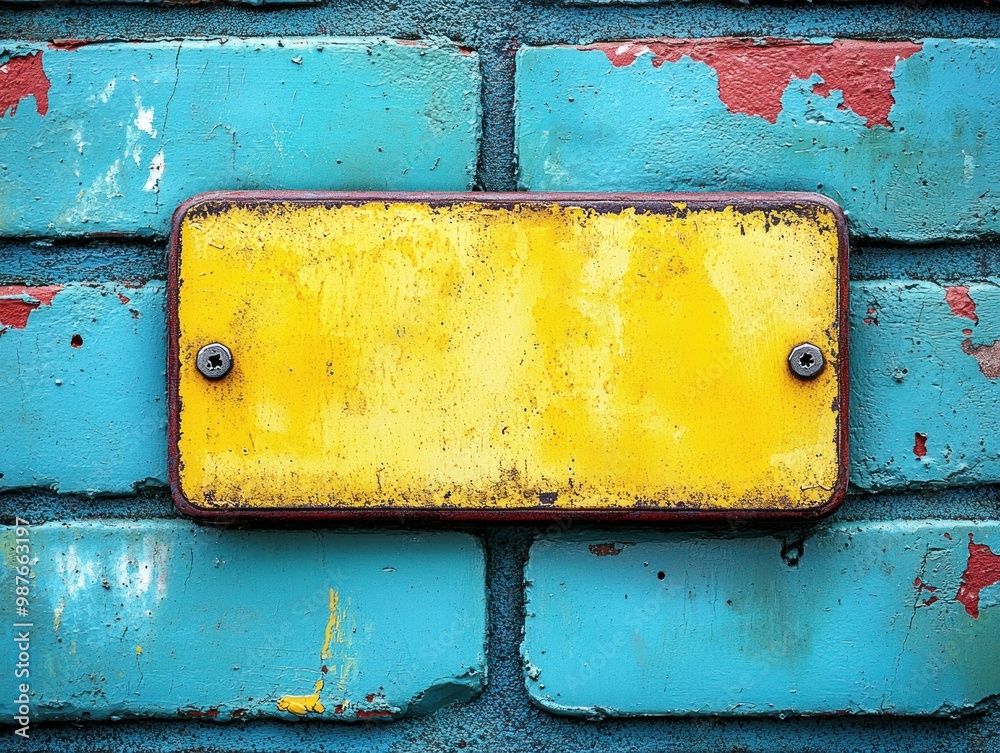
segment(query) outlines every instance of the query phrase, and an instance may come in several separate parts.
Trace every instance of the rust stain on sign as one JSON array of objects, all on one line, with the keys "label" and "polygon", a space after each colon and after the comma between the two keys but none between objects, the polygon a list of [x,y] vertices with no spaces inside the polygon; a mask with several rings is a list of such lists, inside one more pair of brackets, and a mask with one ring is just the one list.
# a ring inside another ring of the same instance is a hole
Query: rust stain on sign
[{"label": "rust stain on sign", "polygon": [[[804,194],[731,196],[595,195],[237,195],[203,197],[178,212],[171,255],[172,481],[177,502],[189,513],[216,515],[363,514],[521,517],[592,513],[675,516],[689,514],[802,515],[828,510],[838,502],[846,486],[844,307],[846,243],[841,214],[827,199]],[[208,382],[194,369],[196,351],[215,340],[233,350],[235,367],[224,379]],[[824,352],[828,366],[813,380],[798,379],[788,369],[788,352],[801,342],[813,342]]]}]

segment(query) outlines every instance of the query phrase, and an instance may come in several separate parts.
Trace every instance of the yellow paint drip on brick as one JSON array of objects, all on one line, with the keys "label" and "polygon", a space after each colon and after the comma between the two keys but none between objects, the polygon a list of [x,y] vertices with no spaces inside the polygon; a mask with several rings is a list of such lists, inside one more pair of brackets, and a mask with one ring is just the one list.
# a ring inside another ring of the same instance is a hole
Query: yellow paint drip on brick
[{"label": "yellow paint drip on brick", "polygon": [[[181,484],[188,499],[201,508],[439,507],[595,509],[643,506],[711,509],[806,508],[824,504],[837,481],[837,380],[835,367],[809,382],[791,376],[786,361],[790,347],[807,340],[818,345],[837,366],[838,241],[834,213],[816,205],[764,211],[692,208],[666,215],[628,209],[611,213],[545,203],[501,208],[472,203],[443,207],[398,202],[329,207],[277,203],[190,210],[181,230],[179,316]],[[193,366],[198,347],[218,339],[234,351],[236,368],[219,383],[202,379]]]},{"label": "yellow paint drip on brick", "polygon": [[[277,705],[279,710],[298,715],[303,715],[309,713],[324,714],[325,707],[320,698],[325,682],[323,675],[330,669],[321,665],[321,677],[315,684],[313,693],[309,695],[297,696],[287,695],[278,700]],[[343,638],[340,628],[342,618],[338,610],[339,596],[335,590],[331,588],[329,592],[329,618],[324,633],[324,641],[321,651],[321,659],[325,660],[331,658],[330,649],[332,641],[342,642]]]}]

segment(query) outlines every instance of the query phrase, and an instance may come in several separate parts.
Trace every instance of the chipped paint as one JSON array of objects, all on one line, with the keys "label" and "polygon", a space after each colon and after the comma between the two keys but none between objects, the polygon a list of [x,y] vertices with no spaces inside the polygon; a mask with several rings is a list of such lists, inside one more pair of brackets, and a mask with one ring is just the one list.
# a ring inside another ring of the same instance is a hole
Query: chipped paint
[{"label": "chipped paint", "polygon": [[685,58],[708,65],[718,76],[720,98],[730,112],[760,117],[775,124],[782,109],[782,97],[793,80],[813,81],[811,92],[825,98],[835,90],[841,94],[844,107],[864,118],[868,129],[878,125],[890,127],[889,114],[894,102],[892,94],[896,64],[922,49],[918,42],[875,42],[847,39],[820,42],[807,40],[714,38],[710,39],[668,39],[600,43],[579,47],[583,50],[601,50],[616,67],[633,65],[640,56],[650,55],[654,68]]},{"label": "chipped paint", "polygon": [[[1000,280],[989,278],[959,286],[946,286],[923,280],[858,281],[851,285],[851,480],[863,489],[889,490],[921,485],[952,486],[1000,482],[1000,413],[995,408],[1000,400]],[[877,316],[878,326],[867,322]]]},{"label": "chipped paint", "polygon": [[53,285],[33,287],[18,285],[0,286],[0,335],[6,327],[24,330],[27,326],[30,314],[41,306],[51,306],[54,298],[62,289],[62,285]]},{"label": "chipped paint", "polygon": [[993,39],[921,39],[913,41],[811,40],[757,40],[726,39],[638,40],[580,48],[561,45],[519,48],[516,66],[515,132],[519,187],[532,191],[804,190],[821,192],[841,204],[855,236],[919,243],[1000,235],[1000,196],[991,177],[1000,172],[1000,78],[1000,41]]},{"label": "chipped paint", "polygon": [[966,286],[945,286],[946,300],[955,316],[967,318],[978,324],[979,320],[976,311],[976,307],[975,303],[969,294],[969,288]]},{"label": "chipped paint", "polygon": [[1000,378],[1000,340],[995,340],[991,345],[974,345],[971,339],[962,340],[961,346],[962,352],[976,359],[982,374],[990,379]]},{"label": "chipped paint", "polygon": [[[166,482],[165,335],[165,284],[154,281],[136,288],[114,283],[71,283],[41,286],[8,285],[0,288],[0,361],[9,366],[0,370],[0,389],[8,419],[0,422],[0,491],[36,486],[77,494],[128,494]],[[129,305],[123,305],[117,295],[128,292]]]},{"label": "chipped paint", "polygon": [[[415,509],[457,511],[738,511],[794,514],[828,507],[846,481],[839,456],[840,236],[836,212],[801,195],[741,206],[713,198],[607,209],[504,195],[432,205],[404,197],[339,199],[229,203],[223,196],[190,205],[175,236],[178,335],[178,424],[176,497],[188,513],[331,511]],[[217,338],[234,351],[237,366],[225,380],[208,383],[193,367],[197,349]],[[789,349],[804,340],[821,346],[831,366],[806,383],[787,369]],[[719,446],[743,446],[738,455],[718,453]],[[746,425],[755,426],[753,443],[746,442]]]},{"label": "chipped paint", "polygon": [[[15,117],[5,118],[0,163],[0,236],[86,236],[97,232],[166,237],[171,214],[183,200],[206,190],[255,187],[299,189],[375,189],[390,185],[403,190],[467,190],[475,180],[480,128],[480,75],[478,58],[441,39],[410,47],[382,38],[318,37],[219,38],[51,45],[42,42],[0,41],[0,49],[28,50],[28,54],[10,59],[0,74],[0,113],[34,94],[38,113],[21,106]],[[334,90],[343,107],[329,107]],[[301,64],[286,63],[294,55]]]},{"label": "chipped paint", "polygon": [[962,581],[955,598],[962,604],[969,615],[974,618],[978,618],[980,613],[980,594],[982,590],[990,586],[1000,583],[1000,555],[994,553],[988,545],[975,543],[973,539],[974,534],[969,532],[968,559],[966,569],[962,576]]},{"label": "chipped paint", "polygon": [[8,115],[12,118],[16,115],[19,103],[29,97],[34,98],[37,115],[44,117],[48,111],[48,95],[50,83],[43,66],[42,50],[31,54],[11,57],[0,64],[0,119]]},{"label": "chipped paint", "polygon": [[[1000,693],[1000,622],[983,611],[979,620],[969,619],[978,589],[1000,582],[1000,557],[992,553],[1000,539],[1000,522],[956,520],[858,520],[810,527],[807,538],[798,539],[796,566],[787,563],[788,536],[744,529],[735,532],[573,531],[539,536],[532,545],[525,570],[524,635],[521,651],[524,683],[533,702],[550,713],[593,718],[647,716],[935,715],[950,716],[979,710],[983,701]],[[591,549],[613,539],[631,542],[618,556],[596,558]]]},{"label": "chipped paint", "polygon": [[594,544],[590,545],[589,548],[590,552],[596,556],[600,557],[611,556],[618,556],[623,550],[624,546],[620,547],[614,542],[607,542],[609,543]]}]

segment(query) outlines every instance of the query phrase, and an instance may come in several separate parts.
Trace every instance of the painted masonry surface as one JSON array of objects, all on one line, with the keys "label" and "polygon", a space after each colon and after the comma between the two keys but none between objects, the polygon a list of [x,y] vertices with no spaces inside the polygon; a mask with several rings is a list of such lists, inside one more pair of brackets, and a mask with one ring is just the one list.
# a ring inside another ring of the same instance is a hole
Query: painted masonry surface
[{"label": "painted masonry surface", "polygon": [[[997,526],[1000,473],[1000,210],[996,177],[1000,172],[1000,13],[993,5],[784,5],[459,2],[404,1],[389,7],[324,2],[266,9],[234,5],[6,3],[0,17],[0,183],[0,481],[5,563],[0,591],[3,750],[761,750],[1000,750],[1000,537]],[[472,188],[508,191],[811,191],[831,197],[845,210],[853,248],[849,297],[851,494],[835,515],[809,524],[726,522],[694,527],[476,524],[215,528],[178,516],[166,485],[166,245],[170,216],[180,202],[201,191],[243,189],[467,191]],[[15,721],[20,682],[29,682],[30,726]],[[30,633],[30,678],[15,677],[24,629]],[[22,547],[27,547],[27,603],[17,603]]]}]

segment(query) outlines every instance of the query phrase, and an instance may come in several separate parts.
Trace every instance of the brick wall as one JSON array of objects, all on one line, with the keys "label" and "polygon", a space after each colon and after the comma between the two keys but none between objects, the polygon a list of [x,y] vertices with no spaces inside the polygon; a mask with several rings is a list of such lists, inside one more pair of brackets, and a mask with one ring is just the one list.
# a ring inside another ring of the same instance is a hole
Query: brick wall
[{"label": "brick wall", "polygon": [[[391,4],[328,0],[313,4],[0,4],[0,504],[7,557],[0,608],[5,634],[14,637],[17,518],[27,519],[33,559],[30,738],[3,729],[0,750],[861,750],[998,750],[1000,674],[1000,544],[996,483],[1000,483],[1000,108],[1000,13],[988,4],[539,3],[407,0]],[[233,188],[427,190],[803,190],[823,192],[845,207],[851,232],[851,496],[832,518],[810,525],[584,529],[580,526],[441,526],[402,530],[243,531],[202,527],[175,515],[166,489],[164,281],[167,223],[178,202],[200,191]],[[8,639],[0,651],[3,698],[17,698],[17,647]]]}]

